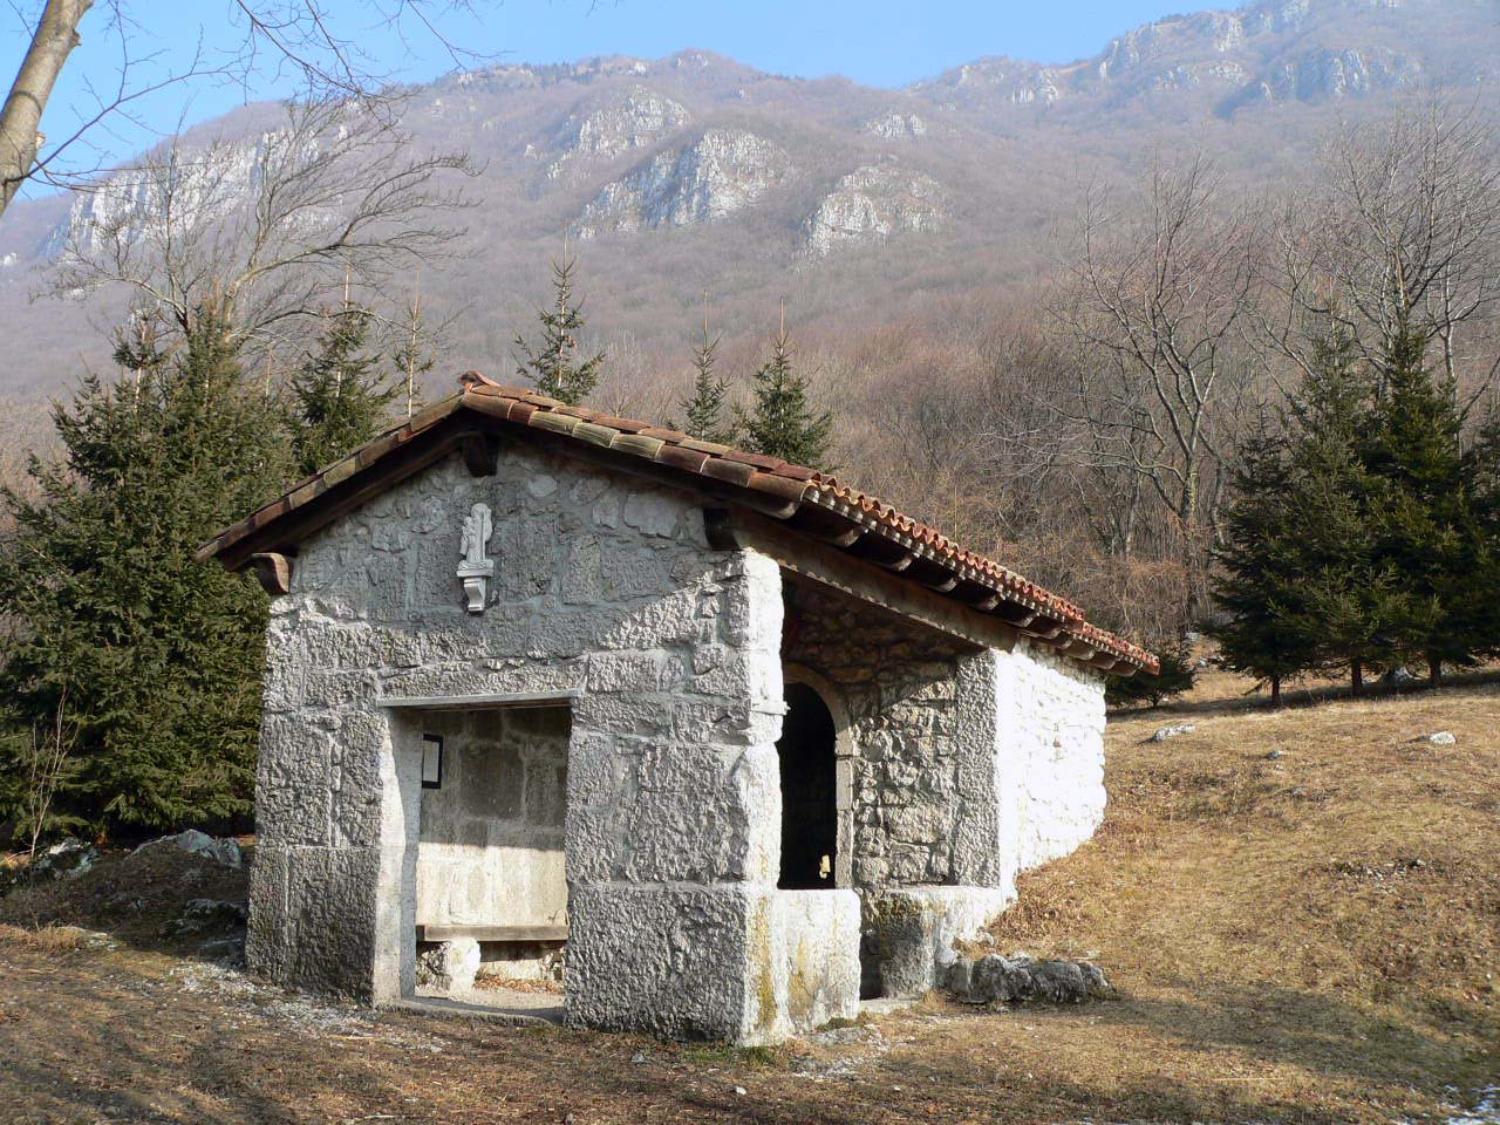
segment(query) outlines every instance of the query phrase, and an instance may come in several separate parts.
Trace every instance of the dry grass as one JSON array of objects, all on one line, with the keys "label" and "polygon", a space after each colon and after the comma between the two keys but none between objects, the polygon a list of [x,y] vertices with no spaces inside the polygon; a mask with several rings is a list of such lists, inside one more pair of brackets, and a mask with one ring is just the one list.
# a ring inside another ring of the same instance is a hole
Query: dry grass
[{"label": "dry grass", "polygon": [[[1108,820],[1093,843],[1023,880],[1022,901],[996,924],[997,947],[1094,955],[1121,989],[1121,1000],[1065,1010],[976,1011],[938,999],[860,1028],[852,1040],[750,1052],[659,1043],[639,1036],[505,1028],[310,1004],[238,981],[187,983],[184,961],[155,950],[48,952],[11,929],[0,933],[0,1120],[201,1120],[614,1121],[1078,1121],[1389,1122],[1442,1116],[1445,1101],[1500,1077],[1500,853],[1500,688],[1491,685],[1274,713],[1243,706],[1239,681],[1216,676],[1179,709],[1125,717],[1111,724]],[[1191,715],[1197,730],[1162,744],[1142,743],[1153,729]],[[1458,735],[1452,748],[1408,741],[1440,728]]]},{"label": "dry grass", "polygon": [[87,932],[73,926],[46,925],[35,928],[22,927],[0,923],[0,941],[15,943],[40,952],[57,954],[72,952],[84,947]]},{"label": "dry grass", "polygon": [[[1433,1113],[1446,1085],[1473,1090],[1500,1075],[1500,832],[1500,688],[1491,685],[1279,711],[1228,705],[1244,688],[1233,676],[1213,675],[1179,710],[1191,714],[1196,730],[1159,744],[1144,741],[1158,727],[1183,720],[1169,709],[1117,719],[1109,728],[1109,813],[1097,839],[1072,856],[1022,879],[1020,902],[992,930],[996,948],[1098,957],[1124,995],[1090,1012],[1048,1015],[1044,1033],[1007,1040],[1006,1049],[1147,1115],[1174,1116],[1173,1106],[1232,1119],[1235,1105],[1262,1105],[1279,1118],[1388,1121],[1397,1113]],[[1452,730],[1458,743],[1447,748],[1413,740],[1437,730]]]}]

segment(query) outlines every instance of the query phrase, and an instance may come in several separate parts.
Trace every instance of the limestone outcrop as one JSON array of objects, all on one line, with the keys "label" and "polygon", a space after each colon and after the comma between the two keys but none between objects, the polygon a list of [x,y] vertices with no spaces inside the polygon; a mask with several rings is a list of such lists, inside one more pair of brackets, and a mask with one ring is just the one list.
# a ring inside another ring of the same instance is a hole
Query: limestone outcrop
[{"label": "limestone outcrop", "polygon": [[850,245],[882,244],[898,233],[930,232],[940,228],[947,217],[943,189],[933,178],[893,163],[867,164],[842,177],[803,224],[804,255],[820,258]]},{"label": "limestone outcrop", "polygon": [[573,229],[579,238],[590,238],[609,231],[628,232],[665,227],[682,227],[716,221],[753,205],[788,176],[792,167],[785,151],[776,144],[744,129],[710,128],[690,145],[658,154],[620,180],[610,183],[587,205]]},{"label": "limestone outcrop", "polygon": [[862,132],[868,135],[887,140],[913,140],[926,136],[928,129],[926,121],[916,113],[904,113],[893,110],[867,120],[862,127]]},{"label": "limestone outcrop", "polygon": [[630,151],[644,148],[686,126],[691,119],[687,109],[678,102],[643,86],[634,86],[619,97],[572,113],[560,130],[558,141],[562,153],[547,169],[548,179],[561,179],[572,169],[598,161],[612,160]]}]

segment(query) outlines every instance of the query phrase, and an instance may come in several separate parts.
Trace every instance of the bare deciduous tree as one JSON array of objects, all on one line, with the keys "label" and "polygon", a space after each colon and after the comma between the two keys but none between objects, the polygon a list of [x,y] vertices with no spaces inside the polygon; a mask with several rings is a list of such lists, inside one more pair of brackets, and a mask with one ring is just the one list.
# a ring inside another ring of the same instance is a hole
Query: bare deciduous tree
[{"label": "bare deciduous tree", "polygon": [[1433,102],[1419,112],[1403,112],[1377,123],[1341,129],[1328,143],[1319,176],[1310,188],[1289,195],[1271,228],[1278,259],[1267,280],[1282,299],[1270,305],[1262,320],[1263,336],[1279,354],[1305,373],[1311,336],[1306,326],[1341,324],[1367,354],[1380,354],[1403,329],[1416,330],[1436,345],[1436,356],[1456,385],[1464,373],[1481,389],[1500,370],[1500,355],[1484,354],[1484,339],[1465,330],[1488,320],[1500,303],[1500,161],[1491,124],[1475,108],[1461,111]]},{"label": "bare deciduous tree", "polygon": [[166,87],[205,78],[234,82],[249,94],[260,79],[296,77],[300,96],[312,100],[343,100],[363,103],[368,112],[380,112],[389,94],[391,72],[362,47],[373,27],[393,29],[404,43],[410,33],[437,43],[456,66],[481,57],[444,30],[445,20],[456,12],[473,11],[471,0],[365,0],[358,27],[336,17],[323,0],[221,0],[220,20],[206,19],[203,28],[233,25],[237,34],[210,52],[201,33],[195,50],[188,58],[160,58],[158,52],[138,53],[130,0],[106,0],[100,33],[116,39],[119,49],[113,75],[90,76],[84,86],[95,104],[75,129],[47,146],[40,125],[58,79],[80,39],[81,24],[95,6],[94,0],[45,0],[34,14],[12,6],[31,31],[29,46],[0,114],[0,215],[28,179],[41,179],[58,186],[83,187],[102,166],[60,172],[58,159],[110,117],[130,117],[135,102]]},{"label": "bare deciduous tree", "polygon": [[[1052,313],[1076,350],[1076,390],[1059,410],[1084,429],[1076,451],[1102,474],[1132,474],[1175,521],[1194,574],[1206,574],[1206,548],[1217,527],[1217,496],[1234,443],[1235,421],[1252,380],[1242,341],[1256,285],[1254,229],[1244,213],[1228,206],[1213,168],[1200,156],[1175,164],[1154,164],[1137,207],[1113,208],[1106,193],[1091,189],[1086,198],[1066,281],[1050,304]],[[1115,533],[1130,543],[1128,528]]]},{"label": "bare deciduous tree", "polygon": [[78,767],[73,755],[77,739],[77,724],[68,717],[68,698],[65,685],[60,692],[51,723],[44,729],[32,729],[27,747],[21,753],[21,765],[25,772],[20,804],[21,828],[27,840],[29,858],[34,860],[41,841],[49,830],[72,825],[72,818],[60,818],[53,806],[57,793]]},{"label": "bare deciduous tree", "polygon": [[273,352],[292,340],[296,321],[336,302],[352,283],[370,302],[402,284],[409,271],[448,253],[463,231],[444,222],[465,204],[454,178],[473,173],[464,155],[413,153],[407,135],[387,117],[366,112],[359,103],[326,101],[288,105],[283,127],[262,134],[257,143],[221,141],[200,147],[178,140],[145,160],[137,171],[117,176],[93,201],[91,222],[75,225],[60,260],[53,289],[62,294],[113,286],[134,290],[138,306],[184,333],[201,310],[211,310],[231,325],[244,345]]}]

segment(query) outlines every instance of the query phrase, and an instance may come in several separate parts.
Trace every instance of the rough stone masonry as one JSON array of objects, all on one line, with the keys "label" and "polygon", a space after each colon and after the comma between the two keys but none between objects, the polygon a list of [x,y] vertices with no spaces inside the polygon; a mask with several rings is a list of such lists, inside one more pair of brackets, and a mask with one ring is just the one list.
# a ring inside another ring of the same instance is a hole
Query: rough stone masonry
[{"label": "rough stone masonry", "polygon": [[[916,995],[941,982],[955,940],[972,935],[1013,897],[1016,872],[1070,850],[1093,832],[1102,812],[1103,676],[1017,633],[1005,647],[980,644],[945,627],[941,615],[904,614],[873,578],[868,599],[855,581],[819,582],[776,549],[737,545],[714,533],[703,496],[531,442],[500,442],[486,473],[455,448],[298,536],[285,591],[273,604],[257,792],[258,858],[254,866],[247,956],[252,969],[284,985],[387,1002],[415,995],[420,930],[483,946],[565,925],[565,1013],[572,1024],[764,1044],[857,1012],[861,995]],[[813,685],[835,729],[837,846],[812,889],[778,887],[783,842],[778,754],[789,682]],[[464,529],[477,504],[489,511],[491,568],[473,610],[476,552]]]}]

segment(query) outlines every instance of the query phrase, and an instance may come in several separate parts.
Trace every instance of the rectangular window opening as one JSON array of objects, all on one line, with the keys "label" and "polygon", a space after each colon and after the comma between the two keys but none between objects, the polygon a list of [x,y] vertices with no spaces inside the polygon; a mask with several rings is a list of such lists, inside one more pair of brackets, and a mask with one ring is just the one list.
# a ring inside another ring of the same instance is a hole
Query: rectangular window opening
[{"label": "rectangular window opening", "polygon": [[424,734],[421,770],[421,784],[423,789],[438,789],[442,788],[443,772],[443,739],[441,735]]}]

